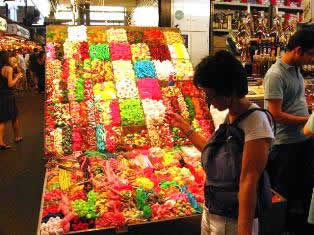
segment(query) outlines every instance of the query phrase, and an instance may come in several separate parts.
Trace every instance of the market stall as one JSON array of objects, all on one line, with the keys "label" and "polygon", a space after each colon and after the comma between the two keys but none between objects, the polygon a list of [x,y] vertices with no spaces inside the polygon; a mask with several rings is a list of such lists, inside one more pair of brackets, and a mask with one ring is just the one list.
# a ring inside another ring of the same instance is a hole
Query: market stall
[{"label": "market stall", "polygon": [[14,51],[21,50],[25,53],[29,53],[33,51],[34,48],[40,48],[40,46],[36,43],[34,41],[30,40],[30,32],[26,29],[19,25],[15,24],[7,24],[1,23],[2,20],[6,20],[1,18],[0,23],[3,27],[3,33],[1,33],[0,40],[0,51]]},{"label": "market stall", "polygon": [[201,93],[192,83],[193,69],[180,32],[172,28],[158,28],[83,26],[47,26],[47,40],[45,126],[45,154],[48,159],[38,230],[38,234],[48,234],[54,232],[87,231],[91,229],[101,230],[176,219],[200,214],[202,210],[204,174],[200,162],[200,152],[190,146],[189,141],[179,129],[170,127],[165,121],[165,113],[170,110],[179,113],[193,124],[194,128],[208,139],[214,128],[209,111]]}]

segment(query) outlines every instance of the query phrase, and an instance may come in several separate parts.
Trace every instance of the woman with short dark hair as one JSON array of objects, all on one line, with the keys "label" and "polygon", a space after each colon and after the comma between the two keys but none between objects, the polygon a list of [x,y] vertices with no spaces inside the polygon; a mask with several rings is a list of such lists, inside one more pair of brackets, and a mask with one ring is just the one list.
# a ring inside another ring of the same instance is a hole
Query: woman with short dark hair
[{"label": "woman with short dark hair", "polygon": [[8,121],[12,121],[12,125],[14,132],[15,138],[15,142],[20,142],[22,139],[20,133],[18,117],[18,112],[14,95],[12,89],[19,80],[23,77],[23,73],[14,68],[10,54],[6,52],[0,52],[0,112],[0,150],[5,150],[10,148],[10,145],[5,144],[4,139],[5,126]]},{"label": "woman with short dark hair", "polygon": [[[219,51],[215,55],[204,58],[196,68],[194,79],[194,84],[204,92],[208,106],[212,105],[220,111],[228,109],[229,111],[225,123],[231,126],[233,124],[237,126],[243,134],[243,146],[241,146],[242,151],[238,153],[237,157],[239,160],[239,177],[235,182],[235,191],[229,191],[221,186],[222,182],[216,179],[210,178],[206,164],[212,164],[213,174],[222,175],[231,171],[231,165],[229,169],[218,157],[216,163],[213,159],[213,155],[222,154],[219,150],[214,152],[210,152],[209,145],[218,134],[220,128],[214,133],[213,138],[209,142],[200,135],[194,131],[189,122],[185,120],[179,115],[175,113],[167,113],[166,117],[170,125],[180,128],[190,140],[195,147],[202,152],[202,164],[206,173],[205,194],[205,207],[203,213],[201,229],[203,235],[217,235],[221,234],[230,235],[245,235],[258,234],[258,222],[256,218],[257,190],[259,186],[259,181],[264,171],[267,161],[269,149],[271,141],[274,137],[270,121],[265,112],[257,111],[258,107],[256,104],[252,103],[245,97],[248,92],[248,84],[245,70],[239,61],[227,51]],[[221,197],[209,197],[206,191],[206,187],[216,190],[226,196],[226,200]],[[215,206],[222,203],[222,208],[231,203],[230,198],[231,192],[233,196],[231,210],[226,213],[218,210]],[[256,110],[241,120],[239,117],[249,113],[249,109]],[[220,164],[227,172],[222,172],[221,168],[217,167]],[[223,142],[228,142],[230,136],[226,136]]]}]

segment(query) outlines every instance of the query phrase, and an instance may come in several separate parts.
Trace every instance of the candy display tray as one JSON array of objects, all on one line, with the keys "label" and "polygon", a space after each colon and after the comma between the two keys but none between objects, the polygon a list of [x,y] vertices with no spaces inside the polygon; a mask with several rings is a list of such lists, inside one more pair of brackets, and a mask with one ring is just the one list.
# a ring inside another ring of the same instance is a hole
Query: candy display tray
[{"label": "candy display tray", "polygon": [[[175,217],[153,221],[137,223],[133,223],[129,225],[127,225],[121,228],[110,227],[102,228],[98,228],[85,230],[75,231],[71,231],[65,234],[95,234],[99,232],[105,231],[109,232],[110,231],[115,234],[126,233],[128,232],[128,228],[132,228],[138,226],[148,226],[151,224],[166,223],[164,222],[179,221],[189,219],[199,219],[200,221],[201,215],[202,214],[196,214],[194,215],[178,217]],[[47,179],[47,171],[46,169],[43,187],[39,216],[38,222],[37,231],[36,235],[41,235],[40,231],[42,215],[43,211],[44,201],[44,195],[46,191]]]}]

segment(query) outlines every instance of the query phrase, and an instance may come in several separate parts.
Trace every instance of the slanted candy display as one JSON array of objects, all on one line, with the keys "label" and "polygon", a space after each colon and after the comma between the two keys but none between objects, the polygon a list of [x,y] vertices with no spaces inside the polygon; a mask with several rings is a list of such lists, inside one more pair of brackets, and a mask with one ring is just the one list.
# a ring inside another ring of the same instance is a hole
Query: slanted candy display
[{"label": "slanted candy display", "polygon": [[45,108],[45,154],[49,159],[41,215],[41,223],[39,229],[42,234],[58,234],[95,228],[102,229],[187,216],[201,213],[201,205],[203,201],[203,187],[205,176],[200,163],[200,153],[189,145],[189,141],[181,130],[170,127],[165,121],[165,114],[170,111],[179,113],[192,124],[197,132],[209,139],[213,129],[211,117],[203,98],[203,93],[192,84],[193,70],[180,33],[177,29],[163,28],[152,28],[87,26],[48,26],[47,35],[55,35],[62,31],[62,37],[49,37],[47,45],[47,59],[46,74],[47,90]]}]

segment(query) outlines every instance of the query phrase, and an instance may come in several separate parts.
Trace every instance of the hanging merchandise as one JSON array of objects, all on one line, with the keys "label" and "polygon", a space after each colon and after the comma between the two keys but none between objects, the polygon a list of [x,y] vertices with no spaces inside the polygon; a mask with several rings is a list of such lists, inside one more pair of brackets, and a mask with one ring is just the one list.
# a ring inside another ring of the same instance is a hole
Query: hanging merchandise
[{"label": "hanging merchandise", "polygon": [[[45,154],[49,159],[38,230],[40,234],[76,231],[88,231],[88,229],[106,229],[156,221],[169,220],[200,214],[203,202],[203,187],[205,176],[200,163],[200,153],[193,147],[184,133],[177,128],[170,127],[165,120],[165,113],[171,111],[179,113],[194,126],[196,131],[208,139],[214,130],[210,114],[202,92],[193,85],[192,78],[194,72],[180,33],[177,29],[162,28],[112,27],[105,26],[89,27],[79,27],[47,26],[47,66],[46,77],[47,89],[45,109]],[[99,30],[99,36],[95,39],[92,35],[97,35]],[[62,56],[56,56],[58,50]],[[63,36],[57,36],[61,31]]]}]

